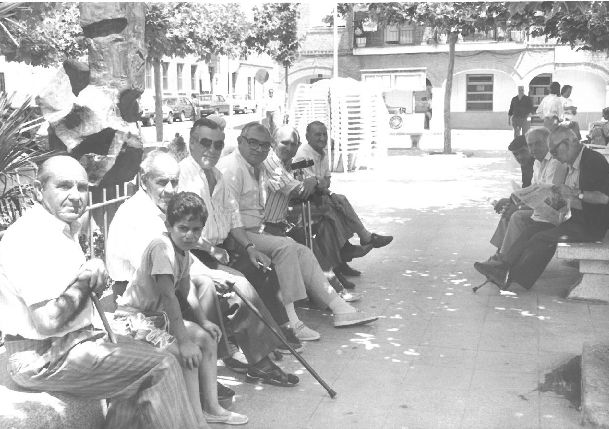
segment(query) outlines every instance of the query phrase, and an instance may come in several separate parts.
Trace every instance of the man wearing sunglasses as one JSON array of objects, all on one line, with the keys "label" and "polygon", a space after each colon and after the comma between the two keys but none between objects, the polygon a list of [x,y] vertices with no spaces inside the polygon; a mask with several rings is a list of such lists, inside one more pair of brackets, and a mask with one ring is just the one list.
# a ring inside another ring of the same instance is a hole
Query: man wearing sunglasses
[{"label": "man wearing sunglasses", "polygon": [[307,293],[319,303],[328,308],[334,313],[333,320],[334,327],[351,326],[371,322],[377,318],[358,311],[339,297],[327,280],[313,253],[306,247],[287,237],[274,236],[266,233],[262,227],[266,201],[266,179],[262,165],[271,150],[271,137],[267,129],[256,121],[245,125],[238,139],[238,149],[220,160],[219,167],[226,183],[238,203],[241,220],[246,231],[248,241],[245,245],[239,238],[235,237],[234,249],[240,253],[256,251],[251,257],[252,263],[261,265],[265,270],[272,262],[279,281],[281,297],[289,319],[290,324],[300,341],[312,341],[320,338],[319,333],[307,327],[298,317],[294,309],[294,302],[306,298]]},{"label": "man wearing sunglasses", "polygon": [[536,222],[532,219],[528,219],[526,227],[520,237],[506,254],[503,263],[497,266],[485,267],[483,274],[502,289],[507,289],[511,284],[516,283],[527,289],[531,288],[542,273],[554,254],[558,242],[590,242],[602,240],[609,225],[609,164],[603,155],[583,146],[572,131],[566,127],[558,126],[550,135],[549,145],[550,153],[560,161],[568,164],[568,170],[564,185],[559,185],[560,195],[570,202],[571,216],[568,220],[557,226],[546,222]]}]

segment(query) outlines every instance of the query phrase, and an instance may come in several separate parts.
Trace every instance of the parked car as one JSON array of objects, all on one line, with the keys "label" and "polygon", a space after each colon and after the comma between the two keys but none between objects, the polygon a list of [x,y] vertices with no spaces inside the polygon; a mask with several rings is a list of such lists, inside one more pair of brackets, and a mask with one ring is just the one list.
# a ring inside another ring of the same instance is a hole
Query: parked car
[{"label": "parked car", "polygon": [[231,94],[230,96],[232,100],[233,106],[233,113],[246,113],[249,111],[253,113],[257,112],[257,101],[251,99],[250,95],[236,94]]},{"label": "parked car", "polygon": [[[140,102],[141,114],[142,126],[149,126],[154,123],[155,113],[155,106],[154,97],[145,99]],[[163,121],[169,123],[173,123],[173,112],[170,106],[164,100],[162,104]]]},{"label": "parked car", "polygon": [[195,120],[197,115],[196,114],[196,108],[193,101],[187,97],[180,96],[178,97],[168,97],[163,100],[163,103],[167,105],[168,109],[172,112],[173,120],[178,120],[182,122],[186,120]]},{"label": "parked car", "polygon": [[218,94],[202,94],[197,96],[196,102],[198,111],[201,117],[209,115],[214,113],[229,114],[229,104],[223,96]]}]

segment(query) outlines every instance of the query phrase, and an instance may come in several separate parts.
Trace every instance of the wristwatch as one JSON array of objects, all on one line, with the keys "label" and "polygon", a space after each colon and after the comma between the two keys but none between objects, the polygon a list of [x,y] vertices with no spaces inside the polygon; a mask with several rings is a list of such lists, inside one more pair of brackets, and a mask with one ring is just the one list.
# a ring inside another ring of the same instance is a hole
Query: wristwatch
[{"label": "wristwatch", "polygon": [[578,193],[578,198],[579,200],[583,200],[584,199],[584,195],[583,191],[580,191],[579,195]]},{"label": "wristwatch", "polygon": [[250,242],[245,246],[245,250],[247,251],[249,247],[255,247],[254,244],[255,243]]}]

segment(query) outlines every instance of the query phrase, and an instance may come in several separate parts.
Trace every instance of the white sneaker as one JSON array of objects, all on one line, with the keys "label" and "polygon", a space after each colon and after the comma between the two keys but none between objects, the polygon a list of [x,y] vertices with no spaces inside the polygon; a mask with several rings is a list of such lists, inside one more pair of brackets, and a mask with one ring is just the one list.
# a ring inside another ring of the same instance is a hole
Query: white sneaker
[{"label": "white sneaker", "polygon": [[365,324],[372,322],[378,319],[379,316],[369,315],[361,311],[357,311],[355,312],[334,314],[333,319],[333,323],[334,327],[340,327],[353,326]]},{"label": "white sneaker", "polygon": [[361,294],[347,291],[348,290],[343,289],[337,294],[346,302],[355,302],[361,300],[362,296]]},{"label": "white sneaker", "polygon": [[299,321],[293,326],[293,330],[297,338],[301,341],[312,341],[319,340],[321,336],[319,333],[313,330],[308,327],[301,321]]}]

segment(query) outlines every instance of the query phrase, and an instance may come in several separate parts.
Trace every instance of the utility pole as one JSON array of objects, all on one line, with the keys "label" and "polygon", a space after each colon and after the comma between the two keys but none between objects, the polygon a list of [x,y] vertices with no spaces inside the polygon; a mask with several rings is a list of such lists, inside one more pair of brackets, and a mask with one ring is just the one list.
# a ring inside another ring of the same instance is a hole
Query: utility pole
[{"label": "utility pole", "polygon": [[337,24],[338,18],[338,10],[337,12],[338,3],[335,3],[335,6],[333,10],[333,68],[333,77],[336,78],[338,77],[338,47],[339,45]]}]

